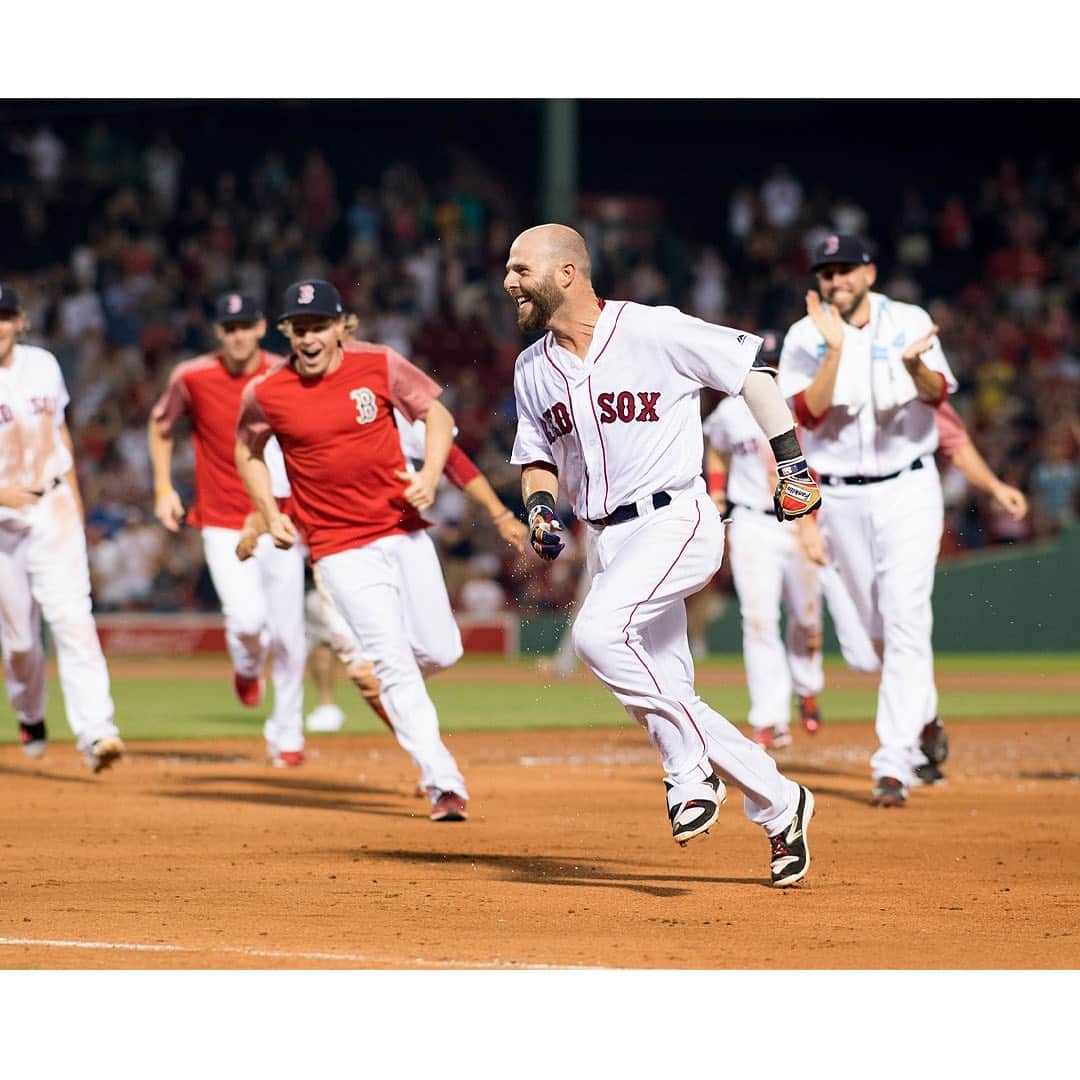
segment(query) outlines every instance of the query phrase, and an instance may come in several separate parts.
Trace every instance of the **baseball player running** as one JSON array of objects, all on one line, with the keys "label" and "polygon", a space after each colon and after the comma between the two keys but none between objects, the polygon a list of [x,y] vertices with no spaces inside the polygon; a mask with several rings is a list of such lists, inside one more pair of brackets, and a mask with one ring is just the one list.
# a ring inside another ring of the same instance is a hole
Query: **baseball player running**
[{"label": "baseball player running", "polygon": [[515,374],[518,426],[511,460],[522,467],[522,483],[532,544],[543,559],[555,559],[563,548],[555,507],[560,482],[594,533],[591,586],[573,625],[576,653],[647,731],[663,762],[672,837],[683,844],[715,823],[728,781],[743,791],[745,812],[770,837],[772,885],[784,887],[803,879],[811,863],[806,831],[815,806],[811,792],[782,775],[769,755],[703,702],[695,691],[684,600],[709,582],[721,563],[725,527],[700,475],[703,451],[699,396],[703,385],[742,395],[769,438],[778,462],[777,513],[791,519],[813,510],[821,497],[803,459],[790,415],[769,372],[757,360],[760,337],[707,323],[674,309],[598,299],[591,284],[589,255],[580,234],[562,225],[542,225],[523,232],[511,245],[504,286],[516,305],[518,326],[525,331],[548,331],[518,357]]},{"label": "baseball player running", "polygon": [[147,433],[155,487],[155,515],[170,532],[178,532],[186,511],[170,480],[175,422],[185,414],[190,417],[195,456],[196,498],[186,519],[201,529],[206,563],[223,608],[227,646],[234,668],[234,689],[240,702],[256,706],[263,697],[262,672],[269,657],[274,685],[274,707],[264,726],[268,760],[277,767],[300,766],[304,760],[302,716],[306,644],[303,621],[303,558],[299,551],[279,550],[268,536],[259,543],[254,561],[243,565],[234,552],[251,504],[235,464],[235,433],[242,392],[250,381],[284,359],[258,348],[267,326],[257,303],[251,296],[226,292],[217,303],[214,329],[221,351],[181,363],[173,372],[166,390],[152,411]]},{"label": "baseball player running", "polygon": [[807,315],[789,329],[780,358],[780,387],[805,430],[807,459],[830,494],[820,514],[821,526],[837,581],[882,662],[875,727],[880,745],[870,760],[873,778],[872,806],[903,807],[920,766],[942,764],[948,751],[943,727],[937,717],[931,639],[931,594],[943,523],[943,500],[934,457],[938,439],[935,410],[957,386],[929,315],[923,309],[871,291],[877,276],[870,249],[859,237],[831,234],[817,247],[812,264],[820,291],[807,291]]},{"label": "baseball player running", "polygon": [[[726,397],[703,423],[706,446],[706,472],[709,491],[721,512],[731,516],[729,558],[740,608],[743,636],[743,655],[750,698],[749,720],[754,741],[770,749],[790,746],[790,698],[794,689],[802,724],[810,734],[820,730],[821,718],[816,698],[824,684],[822,661],[821,592],[817,566],[803,553],[796,530],[776,520],[771,495],[776,483],[772,453],[742,397]],[[759,358],[775,364],[780,352],[780,335],[764,330]],[[781,600],[787,614],[786,645],[780,634]]]},{"label": "baseball player running", "polygon": [[116,726],[108,672],[93,619],[82,504],[73,459],[72,441],[63,415],[70,399],[59,365],[52,353],[17,341],[30,328],[15,288],[0,284],[0,633],[8,697],[18,719],[22,749],[32,758],[46,752],[46,664],[41,635],[41,616],[47,621],[55,644],[67,719],[76,739],[76,747],[95,774],[122,757],[124,748]]},{"label": "baseball player running", "polygon": [[[371,657],[383,705],[400,744],[422,768],[422,782],[431,795],[433,821],[464,821],[467,816],[467,790],[458,766],[440,737],[437,714],[425,687],[422,667],[447,667],[461,656],[461,639],[448,604],[439,561],[420,512],[430,506],[453,440],[453,417],[436,399],[442,389],[399,354],[382,345],[345,342],[345,317],[338,292],[329,282],[308,279],[287,288],[281,320],[293,348],[288,359],[245,389],[237,431],[236,458],[243,479],[277,546],[291,549],[304,531],[314,569],[365,656]],[[291,486],[297,524],[276,505],[264,455],[269,436],[277,435]],[[426,420],[425,462],[417,472],[408,473],[393,412],[396,407],[409,421]],[[417,624],[411,613],[423,610],[424,619]]]}]

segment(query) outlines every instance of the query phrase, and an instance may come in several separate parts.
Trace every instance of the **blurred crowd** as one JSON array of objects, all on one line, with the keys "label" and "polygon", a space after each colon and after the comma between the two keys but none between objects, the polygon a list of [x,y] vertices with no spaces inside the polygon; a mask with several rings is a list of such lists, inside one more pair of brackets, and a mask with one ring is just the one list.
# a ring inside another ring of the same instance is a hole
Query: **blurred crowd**
[{"label": "blurred crowd", "polygon": [[[73,400],[68,414],[87,513],[95,603],[99,610],[217,608],[194,529],[173,538],[155,523],[145,431],[150,409],[176,363],[212,348],[209,314],[219,293],[237,288],[261,298],[271,322],[285,285],[305,276],[329,278],[360,321],[359,338],[387,343],[433,374],[457,420],[460,442],[509,506],[521,511],[518,470],[507,465],[514,434],[513,363],[524,343],[501,285],[508,245],[518,230],[536,222],[533,199],[513,192],[472,155],[451,151],[441,175],[424,175],[404,160],[386,165],[374,186],[351,186],[348,145],[290,155],[270,149],[247,170],[209,169],[197,132],[166,130],[139,139],[99,121],[65,138],[44,124],[9,132],[0,152],[0,232],[5,242],[3,273],[19,287],[32,323],[30,340],[53,350],[62,365]],[[1075,517],[1080,497],[1080,168],[1006,161],[962,190],[939,192],[913,181],[893,207],[809,184],[785,164],[723,193],[700,213],[715,223],[706,239],[674,224],[661,200],[618,196],[583,198],[577,223],[590,245],[599,295],[676,305],[707,320],[753,329],[784,328],[804,314],[809,251],[826,231],[860,232],[878,245],[879,290],[930,309],[961,387],[953,401],[991,467],[1033,501],[1031,519],[1016,524],[951,471],[944,474],[947,514],[944,554],[1052,535]],[[445,482],[433,515],[452,599],[461,610],[563,610],[573,597],[581,545],[553,564],[513,555]],[[174,464],[177,488],[189,497],[193,478],[190,441],[180,437]],[[285,342],[273,331],[264,346],[284,353]]]}]

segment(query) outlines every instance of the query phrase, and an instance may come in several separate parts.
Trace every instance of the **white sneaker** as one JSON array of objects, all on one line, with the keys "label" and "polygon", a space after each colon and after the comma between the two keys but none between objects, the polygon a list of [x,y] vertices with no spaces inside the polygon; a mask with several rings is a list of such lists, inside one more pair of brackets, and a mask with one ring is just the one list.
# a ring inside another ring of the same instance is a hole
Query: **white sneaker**
[{"label": "white sneaker", "polygon": [[335,704],[317,706],[305,719],[306,730],[310,732],[336,732],[341,730],[345,722],[346,716],[342,709]]},{"label": "white sneaker", "polygon": [[99,739],[83,752],[84,759],[92,772],[96,774],[109,767],[123,756],[125,749],[123,742],[117,735]]}]

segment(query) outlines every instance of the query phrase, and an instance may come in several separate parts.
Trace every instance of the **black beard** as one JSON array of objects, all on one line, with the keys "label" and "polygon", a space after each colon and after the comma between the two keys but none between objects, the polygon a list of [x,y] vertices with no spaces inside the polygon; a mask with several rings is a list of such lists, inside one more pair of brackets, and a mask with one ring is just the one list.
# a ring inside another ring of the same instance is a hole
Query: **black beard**
[{"label": "black beard", "polygon": [[545,329],[565,298],[554,282],[539,285],[535,291],[521,291],[531,304],[531,308],[527,313],[520,307],[517,312],[517,324],[520,331],[533,332]]}]

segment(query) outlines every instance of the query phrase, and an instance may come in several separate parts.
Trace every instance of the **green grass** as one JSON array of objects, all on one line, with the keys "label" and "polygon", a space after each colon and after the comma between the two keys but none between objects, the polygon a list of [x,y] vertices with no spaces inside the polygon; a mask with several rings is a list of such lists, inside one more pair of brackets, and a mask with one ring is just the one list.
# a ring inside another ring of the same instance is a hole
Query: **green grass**
[{"label": "green grass", "polygon": [[[444,731],[521,730],[623,726],[629,723],[623,710],[604,688],[592,680],[564,682],[557,679],[520,684],[486,682],[478,671],[476,681],[451,682],[434,678],[429,685]],[[113,678],[118,723],[124,736],[133,740],[258,738],[269,703],[250,710],[237,705],[226,675],[214,679],[182,677],[184,661],[178,659],[176,679]],[[940,714],[949,720],[1036,716],[1080,717],[1080,691],[941,690]],[[1080,671],[1080,656],[1064,654],[966,655],[938,656],[938,671],[1011,674],[1074,673]],[[873,689],[828,688],[828,674],[844,669],[839,659],[826,660],[826,689],[820,699],[827,723],[869,723],[873,719],[876,695]],[[712,657],[698,666],[705,671],[724,671],[740,679],[738,687],[703,689],[704,699],[735,723],[745,723],[749,697],[741,683],[741,660],[733,657]],[[349,684],[338,683],[337,700],[348,716],[344,733],[386,732]],[[51,680],[47,718],[51,738],[60,741],[70,739],[57,680]],[[0,706],[0,743],[16,741],[16,727],[10,707]],[[532,671],[532,659],[507,662]],[[314,695],[307,686],[306,709],[313,707]],[[459,668],[466,674],[473,662],[464,660]]]}]

